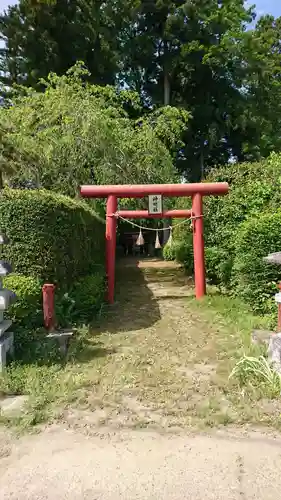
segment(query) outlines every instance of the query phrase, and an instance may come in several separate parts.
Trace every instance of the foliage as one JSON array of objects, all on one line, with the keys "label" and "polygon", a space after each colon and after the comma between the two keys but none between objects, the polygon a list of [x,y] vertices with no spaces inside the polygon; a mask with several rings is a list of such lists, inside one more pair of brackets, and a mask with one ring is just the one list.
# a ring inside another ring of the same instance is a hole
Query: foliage
[{"label": "foliage", "polygon": [[[174,239],[172,240],[171,244],[166,244],[163,250],[163,256],[165,260],[175,260],[180,263],[182,263],[187,273],[192,273],[194,264],[193,261],[193,255],[192,234],[191,232],[187,233],[187,239],[184,241],[179,238],[179,232],[177,235],[177,231],[173,231],[174,235]],[[180,234],[184,234],[181,230]]]},{"label": "foliage", "polygon": [[186,243],[188,244],[183,244],[179,242],[175,244],[175,253],[176,261],[182,263],[185,269],[188,274],[193,272],[194,267],[193,252],[193,247],[191,241],[191,237],[190,240]]},{"label": "foliage", "polygon": [[120,64],[118,53],[119,40],[118,35],[127,18],[127,2],[123,0],[117,2],[117,6],[110,1],[103,2],[102,7],[99,1],[79,0],[58,0],[35,1],[31,0],[20,0],[17,5],[11,6],[0,18],[1,37],[6,43],[6,47],[2,49],[2,65],[1,69],[4,73],[4,82],[8,85],[12,82],[21,83],[37,87],[39,78],[47,76],[50,71],[63,74],[78,60],[84,60],[92,73],[92,81],[99,84],[113,84]]},{"label": "foliage", "polygon": [[163,258],[167,261],[172,261],[176,260],[176,246],[172,241],[171,243],[167,243],[163,248]]},{"label": "foliage", "polygon": [[275,20],[271,15],[260,20],[255,28],[246,30],[246,26],[255,19],[255,11],[240,0],[230,0],[226,2],[193,0],[189,2],[172,0],[155,2],[148,0],[139,2],[132,1],[134,20],[125,38],[125,61],[123,75],[125,81],[131,86],[146,94],[153,103],[167,102],[174,105],[180,105],[191,112],[193,118],[184,136],[185,145],[178,158],[178,168],[198,180],[206,167],[225,162],[234,155],[239,161],[257,158],[281,147],[278,134],[280,119],[280,49],[280,19]]},{"label": "foliage", "polygon": [[3,257],[12,263],[14,271],[28,276],[56,283],[62,287],[71,285],[77,279],[90,273],[92,268],[103,259],[104,247],[104,224],[85,202],[75,200],[43,190],[28,191],[5,189],[0,198],[0,226],[10,239],[10,243],[3,246]]},{"label": "foliage", "polygon": [[[219,197],[209,196],[204,198],[204,230],[206,247],[213,248],[212,252],[224,253],[231,260],[234,256],[237,231],[241,223],[242,223],[251,216],[260,214],[264,210],[275,210],[281,201],[281,157],[277,154],[273,154],[266,160],[257,163],[236,163],[217,168],[210,173],[207,179],[208,182],[228,182],[230,186],[230,191],[228,195]],[[185,233],[189,235],[189,230],[183,226],[181,236],[185,239]]]},{"label": "foliage", "polygon": [[71,316],[72,316],[73,321],[85,321],[86,323],[93,320],[93,319],[101,309],[101,307],[104,301],[105,291],[105,276],[102,268],[97,269],[95,273],[81,278],[75,282],[69,293],[70,296],[74,303],[73,311]]},{"label": "foliage", "polygon": [[229,377],[231,379],[237,379],[242,387],[246,385],[250,385],[264,392],[266,392],[269,397],[279,397],[281,392],[281,377],[279,373],[273,369],[266,359],[262,356],[258,357],[258,358],[250,356],[243,356],[236,364]]},{"label": "foliage", "polygon": [[240,224],[250,216],[261,213],[265,209],[275,209],[279,204],[281,200],[280,185],[281,187],[281,155],[273,154],[268,160],[257,163],[233,164],[215,170],[208,176],[208,181],[213,182],[227,181],[230,186],[230,193],[224,197],[207,197],[204,201],[205,224],[207,241],[207,246],[216,246],[222,248],[231,253],[234,251],[235,245],[236,232]]},{"label": "foliage", "polygon": [[[239,260],[237,241],[238,234],[241,224],[252,217],[257,218],[265,211],[275,212],[281,201],[280,187],[281,183],[281,160],[280,155],[274,154],[268,159],[257,163],[232,164],[215,170],[208,176],[208,181],[213,182],[227,181],[231,187],[228,195],[224,197],[206,197],[204,201],[204,210],[205,236],[207,263],[207,271],[213,283],[222,284],[229,287],[233,263],[236,255]],[[261,250],[264,257],[269,251],[265,246]],[[278,241],[276,241],[275,248],[270,251],[278,251]],[[232,287],[236,283],[232,282]]]},{"label": "foliage", "polygon": [[30,329],[42,326],[43,319],[42,310],[42,283],[37,278],[30,276],[26,276],[18,274],[12,274],[4,278],[4,287],[16,293],[16,302],[11,305],[6,313],[6,316],[12,319],[15,327],[27,327]]},{"label": "foliage", "polygon": [[[185,113],[169,111],[171,134],[168,129],[163,129],[163,116],[155,117],[152,125],[145,119],[136,123],[130,116],[138,113],[139,99],[135,93],[128,91],[118,91],[109,87],[102,88],[83,83],[83,76],[88,73],[81,64],[78,64],[64,76],[60,77],[54,74],[49,75],[48,80],[44,82],[45,92],[41,93],[30,90],[24,95],[19,94],[14,98],[13,106],[0,110],[3,122],[7,131],[5,138],[10,147],[18,150],[17,175],[11,178],[10,182],[13,186],[24,185],[31,180],[35,186],[50,189],[75,196],[81,184],[96,183],[100,184],[172,182],[176,177],[170,154],[164,143],[173,148],[179,139],[179,135],[187,118]],[[157,136],[153,129],[155,125],[161,140]]]},{"label": "foliage", "polygon": [[179,152],[184,146],[184,143],[182,139],[185,132],[189,125],[190,119],[192,118],[190,113],[182,108],[178,108],[167,105],[154,110],[145,117],[145,123],[152,127],[156,135],[166,146],[176,159]]},{"label": "foliage", "polygon": [[280,243],[281,219],[281,213],[278,209],[276,212],[265,212],[257,217],[252,217],[241,225],[237,234],[236,239],[235,258],[232,273],[232,282],[237,294],[251,304],[253,310],[261,312],[268,312],[272,307],[276,308],[272,297],[273,293],[277,291],[276,284],[281,278],[281,273],[280,266],[266,264],[263,260],[268,254],[277,251]]},{"label": "foliage", "polygon": [[217,247],[207,247],[205,250],[205,256],[206,270],[207,278],[210,284],[219,285],[229,286],[230,281],[231,277],[232,265],[233,265],[232,256],[228,254],[225,250]]},{"label": "foliage", "polygon": [[[280,242],[280,215],[277,209],[281,202],[281,155],[273,154],[266,160],[256,163],[233,164],[214,170],[209,176],[207,180],[211,182],[227,181],[230,186],[230,193],[226,196],[214,197],[210,196],[204,198],[204,218],[205,256],[208,280],[213,284],[228,288],[232,293],[236,293],[251,305],[256,312],[273,312],[276,308],[272,297],[276,288],[276,283],[281,278],[278,266],[266,265],[262,260],[268,253],[278,251]],[[187,252],[192,250],[192,244],[189,227],[183,225],[179,233],[175,232],[175,243],[184,246]],[[178,202],[178,206],[182,207],[182,202]]]},{"label": "foliage", "polygon": [[[1,49],[0,64],[0,75],[6,89],[13,83],[29,86],[41,90],[45,87],[38,81],[52,72],[62,75],[79,60],[83,60],[91,73],[84,76],[84,80],[101,85],[117,83],[119,88],[134,89],[140,97],[143,111],[137,117],[152,113],[152,118],[162,104],[185,110],[193,118],[184,129],[183,146],[172,153],[176,157],[179,170],[193,179],[199,179],[206,169],[217,164],[223,164],[233,157],[240,161],[259,159],[280,148],[281,87],[280,83],[281,41],[281,19],[266,15],[259,19],[253,28],[256,12],[242,0],[208,0],[204,3],[200,0],[158,0],[106,0],[101,3],[95,0],[46,0],[42,1],[20,0],[18,5],[11,7],[0,18],[0,34],[7,46]],[[95,132],[100,122],[94,113]],[[167,126],[163,119],[157,133]],[[86,110],[80,122],[85,119]],[[106,137],[104,130],[101,136]]]}]

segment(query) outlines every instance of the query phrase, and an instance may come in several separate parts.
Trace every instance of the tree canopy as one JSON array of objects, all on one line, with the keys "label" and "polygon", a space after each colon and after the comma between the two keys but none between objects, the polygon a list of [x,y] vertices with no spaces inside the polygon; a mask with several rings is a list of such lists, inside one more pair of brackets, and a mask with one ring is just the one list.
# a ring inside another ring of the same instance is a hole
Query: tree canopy
[{"label": "tree canopy", "polygon": [[[147,115],[153,124],[152,113],[157,114],[160,106],[167,105],[187,111],[192,118],[184,131],[184,142],[172,151],[178,170],[188,175],[194,180],[199,179],[213,165],[224,163],[234,158],[240,161],[257,159],[268,156],[273,150],[279,151],[281,146],[279,132],[281,106],[280,70],[281,64],[280,36],[281,20],[270,16],[264,16],[252,27],[256,16],[254,8],[241,0],[73,0],[20,0],[18,5],[11,7],[0,18],[0,34],[6,45],[0,56],[0,66],[3,84],[7,87],[16,82],[40,90],[45,90],[39,78],[46,78],[50,71],[61,76],[79,60],[83,60],[89,71],[87,78],[89,82],[100,85],[110,84],[137,92],[142,112],[134,110],[134,118]],[[147,126],[146,118],[143,123]]]},{"label": "tree canopy", "polygon": [[[112,87],[100,87],[83,81],[88,74],[81,64],[77,64],[61,77],[55,74],[50,74],[46,81],[40,81],[45,87],[45,92],[39,92],[32,89],[22,89],[13,98],[13,105],[0,111],[0,117],[3,128],[2,166],[4,174],[7,173],[5,165],[11,165],[11,150],[14,155],[12,159],[12,174],[8,171],[10,183],[15,186],[29,182],[38,186],[72,195],[76,194],[80,184],[91,183],[101,184],[173,182],[177,177],[170,152],[179,146],[180,131],[187,125],[188,116],[186,112],[168,107],[136,120],[129,117],[132,112],[138,113],[141,108],[138,94],[128,90],[118,91]],[[154,125],[152,129],[151,120]]]}]

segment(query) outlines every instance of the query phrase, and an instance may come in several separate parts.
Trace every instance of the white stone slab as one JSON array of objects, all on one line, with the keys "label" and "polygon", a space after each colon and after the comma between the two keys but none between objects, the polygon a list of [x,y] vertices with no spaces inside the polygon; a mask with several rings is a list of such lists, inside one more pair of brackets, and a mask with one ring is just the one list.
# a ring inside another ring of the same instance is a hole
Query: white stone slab
[{"label": "white stone slab", "polygon": [[0,400],[0,409],[2,414],[9,417],[13,417],[20,416],[23,411],[24,411],[24,407],[26,404],[28,400],[28,396],[20,395],[16,396],[9,396],[5,397],[1,402]]},{"label": "white stone slab", "polygon": [[0,371],[2,372],[4,369],[6,365],[6,355],[8,351],[13,357],[14,353],[14,336],[13,332],[5,332],[0,338]]},{"label": "white stone slab", "polygon": [[7,244],[9,243],[9,239],[4,233],[0,233],[0,245],[3,244]]}]

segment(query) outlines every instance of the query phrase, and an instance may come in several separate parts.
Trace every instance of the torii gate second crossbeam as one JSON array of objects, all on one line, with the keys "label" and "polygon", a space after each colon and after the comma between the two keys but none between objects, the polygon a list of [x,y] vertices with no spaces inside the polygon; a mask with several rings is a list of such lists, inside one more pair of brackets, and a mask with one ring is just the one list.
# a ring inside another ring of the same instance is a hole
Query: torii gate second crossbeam
[{"label": "torii gate second crossbeam", "polygon": [[[107,198],[106,223],[106,264],[107,286],[107,298],[109,303],[114,303],[115,273],[116,237],[117,221],[118,217],[131,218],[135,219],[140,218],[192,218],[193,224],[193,242],[194,260],[195,290],[196,298],[199,299],[206,294],[206,283],[204,253],[203,220],[203,196],[216,195],[224,195],[228,193],[229,189],[228,183],[223,182],[218,183],[164,184],[140,185],[87,185],[81,186],[80,191],[82,197],[89,198]],[[145,210],[117,210],[118,204],[118,198],[142,198],[150,195],[160,195],[168,197],[192,197],[192,210],[172,210],[164,211],[160,214],[151,214]]]}]

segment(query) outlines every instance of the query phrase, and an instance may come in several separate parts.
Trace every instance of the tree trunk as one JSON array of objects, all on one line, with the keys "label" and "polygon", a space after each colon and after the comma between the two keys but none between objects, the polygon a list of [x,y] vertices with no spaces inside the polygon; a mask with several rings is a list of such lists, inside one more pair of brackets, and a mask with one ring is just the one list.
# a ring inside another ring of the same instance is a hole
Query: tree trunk
[{"label": "tree trunk", "polygon": [[164,106],[166,106],[170,105],[170,81],[168,72],[164,69]]},{"label": "tree trunk", "polygon": [[0,169],[0,189],[1,191],[4,187],[4,184],[3,173],[2,169]]}]

